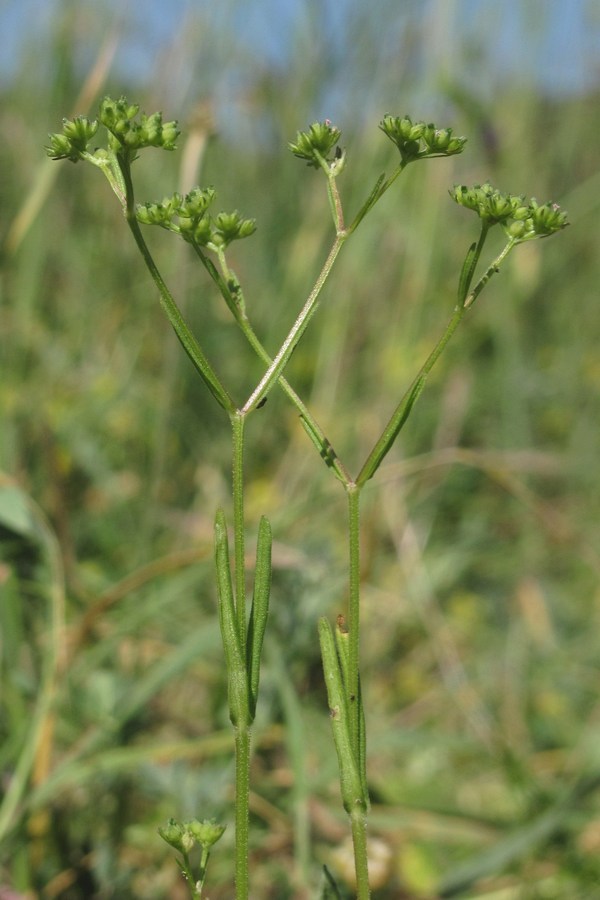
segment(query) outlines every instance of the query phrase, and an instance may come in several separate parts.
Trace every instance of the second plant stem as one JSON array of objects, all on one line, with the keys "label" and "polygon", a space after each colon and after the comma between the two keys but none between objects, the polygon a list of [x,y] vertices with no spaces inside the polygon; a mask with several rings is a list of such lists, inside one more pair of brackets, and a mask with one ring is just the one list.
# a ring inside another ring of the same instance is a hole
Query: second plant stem
[{"label": "second plant stem", "polygon": [[[237,411],[230,416],[232,432],[232,489],[234,529],[234,576],[236,619],[240,646],[243,653],[247,655],[246,628],[245,540],[244,529],[244,434],[245,416]],[[249,885],[248,855],[249,815],[250,725],[249,721],[238,721],[235,725],[235,876],[236,898],[243,900],[248,897]],[[243,665],[248,666],[246,657]]]}]

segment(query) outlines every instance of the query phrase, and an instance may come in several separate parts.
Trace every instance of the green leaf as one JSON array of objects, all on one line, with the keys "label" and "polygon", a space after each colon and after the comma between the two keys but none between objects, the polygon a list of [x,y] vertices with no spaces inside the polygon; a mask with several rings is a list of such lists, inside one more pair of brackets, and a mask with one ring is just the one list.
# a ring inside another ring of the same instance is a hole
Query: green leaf
[{"label": "green leaf", "polygon": [[231,576],[227,531],[224,511],[220,509],[216,513],[215,528],[215,553],[217,576],[219,618],[228,678],[228,694],[230,718],[234,726],[249,724],[249,701],[248,682],[245,663],[245,649],[241,646],[238,635],[236,613]]},{"label": "green leaf", "polygon": [[272,537],[271,528],[268,520],[263,516],[260,521],[257,545],[254,590],[249,622],[247,646],[249,655],[248,664],[248,670],[250,686],[250,712],[253,720],[258,696],[260,673],[260,660],[264,636],[268,615],[272,571],[271,558]]},{"label": "green leaf", "polygon": [[474,273],[478,255],[477,252],[477,243],[474,242],[470,247],[465,258],[459,280],[457,300],[459,306],[463,307],[471,284]]},{"label": "green leaf", "polygon": [[332,469],[339,481],[346,485],[346,480],[339,468],[338,461],[338,457],[333,447],[329,441],[304,415],[300,414],[300,419],[303,426],[310,439],[318,451],[328,468]]},{"label": "green leaf", "polygon": [[357,807],[366,808],[362,785],[353,752],[350,734],[350,719],[344,686],[342,669],[330,624],[326,618],[320,618],[319,623],[319,636],[334,742],[338,758],[341,791],[344,808],[349,815],[356,811]]},{"label": "green leaf", "polygon": [[425,385],[427,374],[421,374],[407,391],[362,469],[356,481],[357,485],[361,486],[373,476],[390,449],[409,416]]},{"label": "green leaf", "polygon": [[377,180],[372,190],[367,199],[357,214],[350,227],[348,230],[351,232],[355,230],[363,219],[380,198],[381,194],[381,188],[385,179],[385,175],[383,172]]},{"label": "green leaf", "polygon": [[332,875],[325,864],[323,870],[324,881],[319,900],[342,900],[342,895]]},{"label": "green leaf", "polygon": [[[358,694],[356,698],[358,719],[358,757],[356,761],[361,782],[363,800],[366,807],[370,806],[366,771],[366,726],[360,678],[359,673],[358,686]],[[349,640],[349,635],[342,617],[338,617],[335,633],[335,642],[345,690],[344,695],[348,697]]]}]

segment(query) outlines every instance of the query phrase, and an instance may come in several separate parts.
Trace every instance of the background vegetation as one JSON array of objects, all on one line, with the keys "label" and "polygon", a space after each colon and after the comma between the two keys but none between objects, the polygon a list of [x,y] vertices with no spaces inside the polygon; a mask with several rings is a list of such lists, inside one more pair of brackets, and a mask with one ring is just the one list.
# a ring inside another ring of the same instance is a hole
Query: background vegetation
[{"label": "background vegetation", "polygon": [[[407,4],[402,14],[382,0],[374,5],[347,3],[338,22],[333,4],[306,3],[292,36],[277,43],[277,20],[259,52],[241,2],[186,16],[157,49],[133,13],[106,27],[110,4],[58,3],[44,36],[25,42],[15,73],[2,84],[1,132],[0,557],[1,743],[0,882],[30,898],[182,898],[179,873],[155,829],[170,816],[231,819],[232,751],[214,593],[212,523],[216,505],[226,504],[227,427],[166,327],[148,278],[103,179],[93,170],[45,161],[41,147],[65,114],[93,112],[98,96],[123,93],[185,126],[180,153],[145,155],[137,175],[140,201],[199,183],[216,185],[222,206],[257,218],[259,230],[232,258],[266,347],[278,346],[322,261],[331,228],[323,181],[285,150],[297,129],[327,115],[341,128],[350,159],[340,188],[351,211],[393,157],[393,149],[375,127],[385,111],[438,121],[471,138],[463,157],[412,166],[344,250],[319,315],[288,371],[343,457],[359,462],[446,320],[475,221],[449,201],[447,187],[489,179],[501,189],[560,201],[574,223],[562,236],[520,248],[453,340],[405,432],[364,498],[364,667],[374,834],[386,864],[376,897],[588,898],[600,895],[599,515],[600,395],[597,234],[592,225],[599,205],[597,88],[558,96],[527,76],[526,43],[514,47],[515,68],[494,79],[485,16],[461,39],[468,4]],[[282,396],[276,393],[250,422],[249,513],[272,520],[276,573],[253,761],[253,891],[260,899],[313,896],[323,861],[340,874],[349,863],[316,636],[317,615],[338,613],[344,601],[343,493],[317,458]],[[197,265],[167,235],[149,235],[164,272],[218,366],[246,393],[260,371]],[[210,862],[212,900],[231,894],[230,826]],[[140,45],[156,63],[146,78],[135,65]]]}]

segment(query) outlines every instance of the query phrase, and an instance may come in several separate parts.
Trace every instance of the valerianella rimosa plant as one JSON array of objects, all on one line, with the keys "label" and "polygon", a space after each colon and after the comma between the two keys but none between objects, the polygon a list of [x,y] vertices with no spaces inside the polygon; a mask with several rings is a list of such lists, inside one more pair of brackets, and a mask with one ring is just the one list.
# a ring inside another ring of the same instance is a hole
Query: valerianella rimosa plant
[{"label": "valerianella rimosa plant", "polygon": [[[333,237],[321,270],[277,353],[270,355],[251,325],[243,289],[226,256],[230,243],[253,235],[257,224],[236,212],[215,211],[216,192],[212,187],[196,188],[184,196],[175,193],[159,202],[135,203],[131,165],[148,146],[173,151],[179,132],[176,122],[163,122],[161,114],[141,115],[138,106],[123,98],[102,100],[97,121],[81,117],[64,121],[62,132],[51,135],[47,152],[50,158],[89,162],[104,173],[120,203],[129,228],[158,291],[160,302],[185,352],[230,423],[232,444],[233,553],[224,511],[218,509],[215,520],[215,550],[218,608],[227,677],[229,712],[234,731],[235,757],[235,900],[249,897],[249,804],[250,734],[259,694],[260,660],[268,613],[271,578],[271,527],[264,517],[258,530],[253,592],[248,609],[246,590],[244,488],[245,422],[277,385],[295,408],[312,444],[345,491],[348,509],[349,603],[333,629],[327,618],[320,618],[318,629],[343,804],[348,816],[353,840],[357,899],[370,897],[367,833],[369,805],[365,722],[359,672],[360,624],[360,567],[359,542],[361,490],[378,469],[407,420],[438,357],[483,289],[518,244],[555,234],[567,225],[567,215],[555,204],[544,204],[500,191],[490,185],[456,186],[449,192],[453,200],[479,217],[479,236],[468,248],[461,268],[453,311],[441,336],[406,389],[356,475],[341,461],[314,416],[283,375],[286,365],[319,306],[322,291],[340,251],[370,211],[412,162],[462,153],[466,138],[455,136],[451,129],[386,114],[379,126],[400,154],[390,174],[380,176],[353,217],[347,221],[337,181],[348,161],[338,142],[342,133],[329,120],[313,124],[288,145],[293,154],[324,176],[333,224]],[[183,317],[144,240],[141,226],[154,225],[181,237],[192,248],[252,349],[264,364],[264,373],[247,398],[235,399]],[[201,898],[210,850],[224,828],[210,820],[179,823],[172,819],[158,832],[180,855],[179,864],[193,898]],[[497,225],[505,234],[505,245],[498,255],[481,270],[480,260],[489,231]],[[327,871],[322,897],[338,895],[338,889]],[[194,872],[189,853],[197,845],[202,859]],[[97,142],[100,125],[106,132],[105,144],[92,151],[87,148]]]}]

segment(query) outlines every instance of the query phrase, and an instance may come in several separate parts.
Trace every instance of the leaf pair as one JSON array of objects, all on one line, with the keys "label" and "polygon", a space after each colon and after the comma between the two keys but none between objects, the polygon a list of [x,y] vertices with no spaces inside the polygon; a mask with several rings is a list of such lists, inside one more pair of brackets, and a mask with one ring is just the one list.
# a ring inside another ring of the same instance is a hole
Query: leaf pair
[{"label": "leaf pair", "polygon": [[[366,737],[364,713],[360,688],[357,697],[348,694],[348,633],[342,621],[338,621],[334,637],[331,627],[327,619],[323,617],[319,621],[319,638],[333,734],[338,759],[342,797],[345,810],[350,815],[358,808],[366,812],[369,807],[369,800],[366,776]],[[350,707],[355,704],[356,717]],[[357,728],[352,724],[357,721]]]},{"label": "leaf pair", "polygon": [[229,548],[225,514],[220,508],[215,519],[215,552],[217,576],[219,618],[228,678],[228,695],[230,718],[235,727],[249,727],[254,720],[258,695],[260,672],[260,658],[268,614],[272,570],[271,559],[272,533],[270,525],[266,517],[261,518],[257,542],[256,563],[253,596],[249,622],[244,634],[239,634],[230,564]]}]

